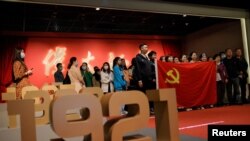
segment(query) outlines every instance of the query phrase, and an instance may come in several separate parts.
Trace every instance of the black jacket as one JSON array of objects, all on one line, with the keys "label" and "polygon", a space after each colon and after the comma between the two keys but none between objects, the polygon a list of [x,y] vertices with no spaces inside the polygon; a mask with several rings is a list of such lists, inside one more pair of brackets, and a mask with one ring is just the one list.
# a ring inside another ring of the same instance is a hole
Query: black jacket
[{"label": "black jacket", "polygon": [[238,69],[243,72],[243,77],[246,78],[248,77],[247,68],[248,70],[248,64],[245,59],[246,58],[240,57],[242,58],[236,58],[236,59],[238,62],[240,68]]},{"label": "black jacket", "polygon": [[137,54],[135,60],[136,60],[135,67],[133,74],[133,78],[137,81],[145,81],[143,82],[147,81],[152,80],[152,67],[151,63],[149,59],[140,54]]},{"label": "black jacket", "polygon": [[64,78],[63,73],[60,71],[56,71],[54,74],[55,83],[56,82],[63,82]]},{"label": "black jacket", "polygon": [[229,78],[234,79],[232,78],[237,78],[240,74],[240,65],[238,60],[234,57],[233,57],[230,59],[225,58],[223,61],[224,66],[225,65]]}]

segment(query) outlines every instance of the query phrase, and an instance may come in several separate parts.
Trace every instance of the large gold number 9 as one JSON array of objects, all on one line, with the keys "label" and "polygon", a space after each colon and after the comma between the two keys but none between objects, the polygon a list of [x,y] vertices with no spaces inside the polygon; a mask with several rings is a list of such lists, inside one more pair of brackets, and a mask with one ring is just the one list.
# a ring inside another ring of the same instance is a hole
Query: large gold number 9
[{"label": "large gold number 9", "polygon": [[[101,110],[101,105],[99,101],[94,95],[90,94],[86,94],[84,95],[68,95],[60,97],[53,102],[52,105],[52,110],[51,115],[52,125],[53,129],[58,136],[64,138],[75,137],[79,136],[83,136],[87,137],[87,139],[90,134],[93,141],[103,141],[104,136],[103,135],[103,124]],[[65,115],[66,115],[67,110],[74,109],[76,108],[87,108],[89,112],[87,116],[81,120],[73,121],[68,121]]]}]

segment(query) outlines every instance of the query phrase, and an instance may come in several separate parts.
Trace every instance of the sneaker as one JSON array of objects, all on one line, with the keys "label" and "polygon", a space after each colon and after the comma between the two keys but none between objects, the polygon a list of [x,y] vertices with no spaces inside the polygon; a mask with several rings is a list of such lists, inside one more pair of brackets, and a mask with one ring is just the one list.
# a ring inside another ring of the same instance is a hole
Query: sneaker
[{"label": "sneaker", "polygon": [[150,115],[154,115],[155,113],[154,114],[154,109],[152,107],[150,110]]},{"label": "sneaker", "polygon": [[128,112],[124,110],[120,113],[123,115],[129,114],[128,113]]},{"label": "sneaker", "polygon": [[192,108],[186,108],[186,111],[192,111]]}]

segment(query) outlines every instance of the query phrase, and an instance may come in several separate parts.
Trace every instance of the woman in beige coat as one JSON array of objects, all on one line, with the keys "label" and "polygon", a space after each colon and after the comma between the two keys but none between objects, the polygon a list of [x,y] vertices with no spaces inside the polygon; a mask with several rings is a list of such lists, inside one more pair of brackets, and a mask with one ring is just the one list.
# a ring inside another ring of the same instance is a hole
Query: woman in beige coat
[{"label": "woman in beige coat", "polygon": [[70,61],[68,65],[68,74],[72,85],[73,84],[75,85],[75,89],[78,94],[80,90],[85,87],[85,86],[82,75],[81,74],[80,69],[78,67],[78,62],[76,57],[71,57]]}]

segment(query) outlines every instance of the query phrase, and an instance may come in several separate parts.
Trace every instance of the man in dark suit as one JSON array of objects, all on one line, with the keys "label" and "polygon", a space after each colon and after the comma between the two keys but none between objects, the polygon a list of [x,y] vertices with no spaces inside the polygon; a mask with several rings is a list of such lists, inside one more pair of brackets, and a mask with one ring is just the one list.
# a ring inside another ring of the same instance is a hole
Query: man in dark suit
[{"label": "man in dark suit", "polygon": [[241,91],[241,101],[243,104],[248,103],[246,96],[246,90],[247,82],[248,74],[247,72],[248,68],[248,64],[243,55],[242,56],[242,52],[241,48],[237,48],[235,54],[236,52],[236,60],[238,61],[240,73],[239,71],[239,79]]},{"label": "man in dark suit", "polygon": [[239,83],[240,67],[239,62],[233,55],[232,49],[228,48],[225,52],[226,52],[226,58],[223,59],[223,63],[225,66],[227,71],[228,77],[228,81],[226,85],[227,95],[228,101],[230,105],[233,104],[240,104],[241,102],[239,98],[240,94],[240,81]]},{"label": "man in dark suit", "polygon": [[147,54],[148,50],[148,45],[146,44],[142,44],[139,46],[140,52],[140,53],[136,55],[135,60],[136,60],[135,67],[133,75],[134,80],[136,80],[137,84],[137,88],[142,91],[145,92],[148,87],[149,86],[152,79],[152,70],[151,63],[149,59],[146,54]]},{"label": "man in dark suit", "polygon": [[[145,93],[147,89],[151,89],[152,87],[153,78],[152,75],[152,64],[146,54],[147,54],[148,50],[148,45],[146,44],[142,44],[139,46],[140,52],[140,53],[136,55],[135,60],[135,67],[133,73],[133,78],[137,84],[137,90],[139,90]],[[154,114],[154,112],[152,104],[149,105],[152,105],[148,108],[150,108],[150,113],[153,114]]]}]

